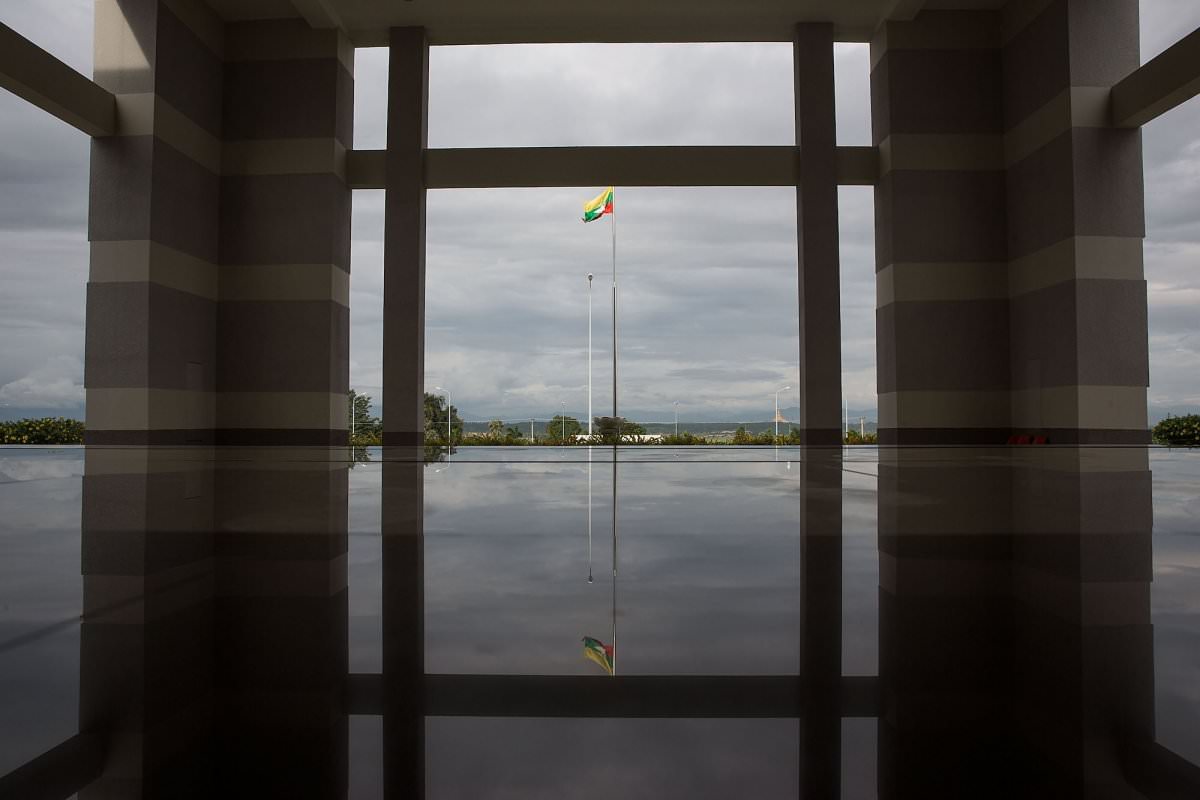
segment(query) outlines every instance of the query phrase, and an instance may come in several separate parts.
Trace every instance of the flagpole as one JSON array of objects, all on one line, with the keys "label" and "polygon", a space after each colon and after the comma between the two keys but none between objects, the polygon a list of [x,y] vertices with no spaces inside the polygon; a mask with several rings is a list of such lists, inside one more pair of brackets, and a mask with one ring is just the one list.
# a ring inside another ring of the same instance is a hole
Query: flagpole
[{"label": "flagpole", "polygon": [[[611,214],[612,250],[612,312],[613,324],[612,328],[613,348],[613,410],[614,424],[617,424],[618,412],[618,400],[617,389],[618,385],[617,356],[617,286],[616,253],[615,190],[615,185],[612,189],[613,210]],[[619,444],[621,429],[618,425],[616,440]]]}]

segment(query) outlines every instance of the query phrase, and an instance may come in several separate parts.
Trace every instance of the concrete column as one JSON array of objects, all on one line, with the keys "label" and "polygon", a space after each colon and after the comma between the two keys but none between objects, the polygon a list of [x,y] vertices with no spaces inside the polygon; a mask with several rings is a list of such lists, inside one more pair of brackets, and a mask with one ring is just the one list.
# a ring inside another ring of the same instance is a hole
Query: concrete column
[{"label": "concrete column", "polygon": [[384,261],[383,436],[384,445],[419,445],[423,443],[425,240],[426,198],[423,161],[427,140],[428,75],[428,44],[423,28],[394,28],[391,32],[388,102],[388,124],[385,187]]},{"label": "concrete column", "polygon": [[353,98],[353,47],[338,30],[312,30],[301,19],[231,23],[226,30],[223,106],[223,177],[221,183],[220,303],[217,338],[217,442],[227,444],[344,445],[348,436],[349,294],[351,193],[345,177],[345,151],[352,146]]},{"label": "concrete column", "polygon": [[925,11],[910,22],[887,22],[872,41],[872,95],[874,139],[880,150],[881,178],[876,190],[877,320],[881,442],[890,443],[1001,444],[1011,433],[1047,436],[1051,443],[1134,443],[1147,441],[1144,392],[1148,381],[1146,297],[1142,271],[1143,201],[1140,133],[1108,127],[1108,89],[1138,65],[1137,2],[1128,0],[1102,4],[1073,0],[1008,4],[1004,11]]},{"label": "concrete column", "polygon": [[1047,3],[1010,5],[1004,19],[1003,77],[1010,311],[1011,414],[1014,431],[1046,434],[1053,443],[1148,443],[1145,390],[1148,384],[1147,308],[1142,256],[1144,209],[1140,130],[1109,128],[1108,89],[1139,65],[1138,0],[1056,0]]},{"label": "concrete column", "polygon": [[832,25],[825,23],[803,23],[795,27],[794,52],[796,133],[799,156],[797,207],[800,364],[799,368],[800,427],[805,445],[841,445],[840,291],[833,43]]},{"label": "concrete column", "polygon": [[91,249],[86,332],[87,442],[95,444],[200,443],[211,441],[215,421],[216,335],[218,293],[222,28],[202,4],[168,3],[157,0],[97,0],[95,7],[95,80],[117,96],[117,135],[92,141],[89,235]]},{"label": "concrete column", "polygon": [[875,191],[877,295],[877,363],[881,443],[1004,443],[1009,429],[1009,375],[1000,16],[990,11],[925,11],[910,22],[885,22],[870,44],[873,141],[880,151],[880,179]]}]

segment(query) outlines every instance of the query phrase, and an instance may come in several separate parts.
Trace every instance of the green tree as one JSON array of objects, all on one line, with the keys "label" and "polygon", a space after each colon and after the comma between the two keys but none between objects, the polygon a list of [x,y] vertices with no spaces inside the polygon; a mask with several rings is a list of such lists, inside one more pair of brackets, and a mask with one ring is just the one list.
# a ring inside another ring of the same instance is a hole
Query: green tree
[{"label": "green tree", "polygon": [[1153,429],[1153,440],[1159,444],[1171,446],[1185,446],[1189,447],[1200,446],[1200,415],[1193,414],[1177,417],[1169,417],[1159,422]]},{"label": "green tree", "polygon": [[583,433],[582,426],[576,418],[569,416],[557,415],[547,423],[546,436],[551,443],[558,444],[574,443],[576,436]]},{"label": "green tree", "polygon": [[[426,442],[447,444],[447,410],[444,396],[425,392],[424,397],[424,429]],[[452,404],[449,409],[451,444],[461,443],[463,432],[463,421],[458,415],[458,410]]]},{"label": "green tree", "polygon": [[619,436],[643,435],[646,433],[644,426],[621,417],[595,417],[594,422],[594,430],[604,443],[609,444],[617,443]]},{"label": "green tree", "polygon": [[752,438],[744,426],[739,426],[736,430],[733,439],[733,444],[744,445],[752,443]]},{"label": "green tree", "polygon": [[489,439],[498,440],[504,438],[504,424],[502,420],[496,419],[488,421],[488,429],[487,434]]},{"label": "green tree", "polygon": [[363,447],[381,444],[382,426],[380,419],[370,415],[371,397],[351,389],[348,395],[348,426],[350,430],[352,439],[351,443],[357,447]]}]

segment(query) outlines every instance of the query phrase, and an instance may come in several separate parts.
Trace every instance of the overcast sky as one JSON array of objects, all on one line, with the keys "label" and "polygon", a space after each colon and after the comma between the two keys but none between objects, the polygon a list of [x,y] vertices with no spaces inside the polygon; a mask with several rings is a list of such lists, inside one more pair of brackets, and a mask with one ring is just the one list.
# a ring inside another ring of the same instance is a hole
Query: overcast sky
[{"label": "overcast sky", "polygon": [[[667,418],[678,399],[681,419],[768,419],[774,390],[797,383],[794,191],[784,188],[618,189],[622,407],[635,416]],[[586,409],[587,271],[595,272],[595,407],[598,414],[611,403],[608,222],[579,223],[580,205],[603,187],[433,192],[429,196],[426,384],[447,386],[466,417],[553,415],[564,401],[572,412]],[[789,45],[579,45],[436,48],[431,57],[430,145],[434,147],[659,144],[788,144],[794,141]],[[81,414],[84,296],[87,271],[87,137],[4,91],[0,94],[0,418],[42,413]],[[1150,283],[1151,406],[1178,410],[1200,406],[1200,102],[1192,101],[1145,128],[1147,207],[1146,275]],[[851,409],[875,409],[872,193],[868,187],[841,189],[844,383]],[[355,192],[352,272],[351,384],[379,398],[381,379],[382,192]],[[91,74],[92,0],[0,0],[0,19],[83,72]],[[866,45],[837,46],[839,144],[869,144],[868,58]],[[383,147],[386,50],[357,51],[356,147]],[[1200,25],[1200,5],[1192,0],[1142,0],[1143,61]],[[781,395],[781,406],[797,404],[794,390]]]}]

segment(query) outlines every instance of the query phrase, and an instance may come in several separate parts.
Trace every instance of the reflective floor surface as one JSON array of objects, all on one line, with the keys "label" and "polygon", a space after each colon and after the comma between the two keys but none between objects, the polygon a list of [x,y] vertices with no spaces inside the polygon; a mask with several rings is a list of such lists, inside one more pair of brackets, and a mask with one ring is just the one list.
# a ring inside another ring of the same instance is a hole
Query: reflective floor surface
[{"label": "reflective floor surface", "polygon": [[621,448],[468,448],[451,454],[313,449],[169,449],[0,447],[0,797],[727,798],[1200,797],[1200,451],[1130,448]]}]

